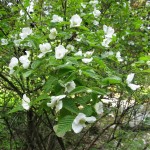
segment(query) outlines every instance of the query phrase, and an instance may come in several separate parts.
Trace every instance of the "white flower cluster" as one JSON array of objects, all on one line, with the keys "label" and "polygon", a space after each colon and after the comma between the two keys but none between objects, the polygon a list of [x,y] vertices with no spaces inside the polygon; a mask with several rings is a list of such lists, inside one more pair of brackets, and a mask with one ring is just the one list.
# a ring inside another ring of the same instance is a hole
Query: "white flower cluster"
[{"label": "white flower cluster", "polygon": [[38,58],[42,58],[45,54],[52,51],[51,49],[51,45],[48,43],[42,43],[44,44],[40,44],[39,47],[41,52],[38,56]]},{"label": "white flower cluster", "polygon": [[12,57],[11,61],[10,59],[9,67],[10,71],[9,74],[13,74],[15,70],[14,71],[14,67],[18,66],[18,65],[19,61],[21,61],[20,62],[25,70],[26,69],[29,67],[31,61],[28,59],[30,55],[30,52],[29,51],[25,51],[26,53],[26,55],[21,56],[19,59],[19,60],[18,62],[18,60],[16,57]]},{"label": "white flower cluster", "polygon": [[26,96],[26,94],[24,94],[22,100],[22,106],[25,110],[29,110],[30,108],[30,101],[29,97]]},{"label": "white flower cluster", "polygon": [[[60,109],[62,109],[63,106],[62,99],[66,97],[66,95],[60,95],[58,96],[51,96],[51,102],[46,104],[48,105],[47,106],[52,108],[53,109],[55,107],[56,114]],[[65,88],[65,92],[69,93],[73,90],[75,89],[76,85],[74,81],[69,81],[71,82],[68,82],[64,85],[62,86]]]},{"label": "white flower cluster", "polygon": [[51,103],[47,103],[47,106],[52,108],[52,110],[55,106],[56,114],[61,108],[62,110],[63,104],[61,100],[67,96],[65,95],[60,95],[58,96],[52,96],[51,99]]},{"label": "white flower cluster", "polygon": [[85,125],[86,122],[91,123],[95,122],[96,120],[96,118],[94,116],[88,117],[84,114],[83,113],[79,113],[74,120],[72,124],[72,128],[75,133],[77,133],[81,132],[84,127],[86,127],[86,123]]},{"label": "white flower cluster", "polygon": [[7,45],[8,43],[7,39],[2,38],[1,41],[1,45]]},{"label": "white flower cluster", "polygon": [[82,21],[82,20],[79,15],[76,14],[72,16],[70,20],[70,27],[79,27]]},{"label": "white flower cluster", "polygon": [[103,46],[107,48],[109,47],[109,44],[112,40],[113,35],[116,35],[114,33],[114,29],[111,27],[109,27],[105,25],[103,25],[103,30],[105,34],[104,37],[105,37],[102,43],[102,47]]},{"label": "white flower cluster", "polygon": [[26,27],[22,29],[22,33],[20,33],[20,35],[21,39],[25,39],[28,35],[32,34],[32,29],[28,28],[30,27]]},{"label": "white flower cluster", "polygon": [[135,91],[136,89],[140,88],[140,85],[138,85],[131,83],[134,77],[134,73],[132,73],[128,75],[126,81],[127,85],[133,90]]}]

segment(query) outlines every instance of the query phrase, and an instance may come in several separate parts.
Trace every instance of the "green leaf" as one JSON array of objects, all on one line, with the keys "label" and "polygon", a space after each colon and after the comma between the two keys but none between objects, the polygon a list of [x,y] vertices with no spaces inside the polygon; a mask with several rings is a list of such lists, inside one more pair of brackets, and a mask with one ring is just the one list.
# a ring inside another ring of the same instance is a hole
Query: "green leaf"
[{"label": "green leaf", "polygon": [[56,77],[52,76],[49,76],[49,77],[45,84],[43,88],[45,91],[45,92],[49,92],[54,88],[52,87],[56,86],[58,81]]},{"label": "green leaf", "polygon": [[92,93],[98,94],[101,95],[105,95],[106,94],[106,90],[98,88],[99,87],[92,87],[91,90],[92,88]]},{"label": "green leaf", "polygon": [[111,76],[113,77],[108,77],[103,79],[102,82],[103,83],[107,85],[110,84],[117,84],[121,83],[122,79],[120,77],[116,76]]},{"label": "green leaf", "polygon": [[95,72],[95,71],[91,69],[89,70],[83,70],[82,73],[87,76],[95,79],[99,79],[99,77]]},{"label": "green leaf", "polygon": [[91,116],[93,112],[92,106],[90,105],[85,105],[87,106],[83,108],[84,109],[80,111],[88,116]]},{"label": "green leaf", "polygon": [[32,102],[31,100],[32,105],[33,104],[44,99],[50,99],[50,96],[48,94],[44,93],[41,95],[36,99]]},{"label": "green leaf", "polygon": [[61,134],[71,130],[72,126],[72,123],[75,117],[74,116],[70,116],[68,115],[62,118],[58,121],[58,125],[57,130],[56,129],[57,134]]},{"label": "green leaf", "polygon": [[35,69],[40,65],[41,61],[39,60],[37,60],[33,62],[31,66],[32,69]]},{"label": "green leaf", "polygon": [[19,111],[22,111],[23,109],[24,108],[20,105],[17,106],[8,112],[8,114],[15,113]]},{"label": "green leaf", "polygon": [[75,104],[76,100],[72,99],[64,99],[63,102],[63,107],[73,113],[77,114],[79,112],[77,106]]},{"label": "green leaf", "polygon": [[80,86],[76,87],[72,92],[71,90],[70,95],[76,94],[80,93],[87,92],[88,89],[90,89],[84,86]]},{"label": "green leaf", "polygon": [[28,71],[24,73],[23,72],[23,77],[26,78],[30,76],[33,72],[33,70],[30,70]]}]

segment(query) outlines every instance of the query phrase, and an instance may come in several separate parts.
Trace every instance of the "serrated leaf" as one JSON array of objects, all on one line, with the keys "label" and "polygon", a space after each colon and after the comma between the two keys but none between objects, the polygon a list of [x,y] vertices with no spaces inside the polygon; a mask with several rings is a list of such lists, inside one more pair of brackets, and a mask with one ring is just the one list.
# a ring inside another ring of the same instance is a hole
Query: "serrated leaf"
[{"label": "serrated leaf", "polygon": [[35,69],[40,65],[41,61],[39,60],[37,60],[33,62],[31,66],[32,69]]},{"label": "serrated leaf", "polygon": [[47,94],[45,93],[41,95],[36,99],[32,102],[30,103],[35,103],[44,99],[50,99],[50,96]]},{"label": "serrated leaf", "polygon": [[23,108],[21,105],[19,105],[17,106],[8,112],[8,114],[15,113],[24,109]]},{"label": "serrated leaf", "polygon": [[85,105],[87,106],[83,108],[84,109],[80,111],[88,116],[91,116],[93,112],[92,106],[90,105]]},{"label": "serrated leaf", "polygon": [[58,79],[53,76],[49,76],[49,77],[45,84],[43,88],[45,91],[46,92],[48,92],[52,90],[55,85],[56,85],[58,80],[56,80]]},{"label": "serrated leaf", "polygon": [[105,95],[106,93],[107,92],[103,89],[101,89],[97,87],[92,87],[91,90],[92,88],[92,93],[98,94],[101,95]]},{"label": "serrated leaf", "polygon": [[76,105],[75,104],[75,100],[71,99],[64,99],[63,102],[63,107],[73,113],[77,114],[78,113],[78,109]]},{"label": "serrated leaf", "polygon": [[72,123],[75,117],[73,116],[68,116],[70,115],[66,116],[62,118],[58,121],[58,124],[57,133],[61,134],[59,133],[64,133],[71,130],[72,126]]},{"label": "serrated leaf", "polygon": [[28,71],[24,73],[23,72],[23,77],[26,78],[30,76],[33,72],[33,70],[30,70]]},{"label": "serrated leaf", "polygon": [[116,76],[111,76],[113,77],[108,77],[103,79],[102,82],[103,83],[108,85],[109,84],[118,84],[122,82],[120,81],[122,81],[120,77]]},{"label": "serrated leaf", "polygon": [[94,70],[83,70],[82,73],[87,76],[95,79],[99,79],[99,77],[95,72]]},{"label": "serrated leaf", "polygon": [[88,88],[84,86],[80,86],[76,87],[72,92],[71,90],[70,95],[76,94],[84,92],[85,92],[90,88]]}]

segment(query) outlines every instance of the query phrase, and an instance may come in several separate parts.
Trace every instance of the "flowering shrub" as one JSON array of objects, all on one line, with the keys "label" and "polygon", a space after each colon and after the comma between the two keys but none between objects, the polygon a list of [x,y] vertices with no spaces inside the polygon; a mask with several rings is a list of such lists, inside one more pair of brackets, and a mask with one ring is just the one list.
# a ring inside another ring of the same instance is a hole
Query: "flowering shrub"
[{"label": "flowering shrub", "polygon": [[[50,129],[56,137],[62,149],[66,149],[61,139],[70,132],[86,134],[85,130],[95,125],[100,121],[102,123],[98,127],[101,131],[86,147],[87,150],[91,148],[100,137],[109,129],[111,134],[106,141],[101,141],[99,147],[103,146],[107,143],[118,140],[118,144],[111,146],[106,144],[106,148],[119,148],[126,147],[126,143],[120,143],[123,139],[122,135],[126,132],[124,129],[131,128],[131,130],[138,127],[143,123],[145,126],[149,125],[149,112],[147,99],[149,98],[148,92],[150,91],[148,75],[150,72],[149,34],[148,5],[141,7],[146,9],[139,9],[132,8],[129,2],[125,0],[118,2],[111,0],[109,2],[97,0],[86,1],[77,0],[51,1],[25,0],[12,3],[0,2],[2,5],[6,5],[10,12],[14,15],[13,18],[7,18],[8,13],[4,7],[1,12],[2,24],[0,28],[2,32],[1,43],[1,70],[0,77],[3,79],[0,85],[3,91],[9,91],[13,95],[17,93],[16,101],[9,104],[12,108],[3,112],[12,115],[20,113],[28,115],[21,116],[26,119],[27,133],[27,138],[24,139],[27,144],[26,149],[31,149],[39,147],[39,149],[52,149],[52,147],[43,143],[44,135],[48,127],[46,127],[41,136],[39,132],[47,123]],[[44,138],[50,140],[49,135]],[[79,146],[80,141],[75,145]],[[42,122],[40,127],[37,126]],[[40,140],[43,142],[35,142]]]}]

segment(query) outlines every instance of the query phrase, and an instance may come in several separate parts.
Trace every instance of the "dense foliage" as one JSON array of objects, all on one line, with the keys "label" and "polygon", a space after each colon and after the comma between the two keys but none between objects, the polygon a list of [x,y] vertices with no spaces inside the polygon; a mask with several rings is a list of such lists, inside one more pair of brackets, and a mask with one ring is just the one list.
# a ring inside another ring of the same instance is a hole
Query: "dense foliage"
[{"label": "dense foliage", "polygon": [[89,150],[108,149],[122,150],[126,149],[133,150],[149,149],[150,135],[149,129],[150,121],[150,109],[149,105],[150,93],[150,34],[150,3],[145,1],[138,0],[134,1],[120,0],[90,0],[22,0],[6,1],[0,0],[0,38],[1,42],[0,53],[0,63],[1,67],[0,74],[0,134],[0,149],[41,150],[70,149],[72,150],[81,149]]}]

